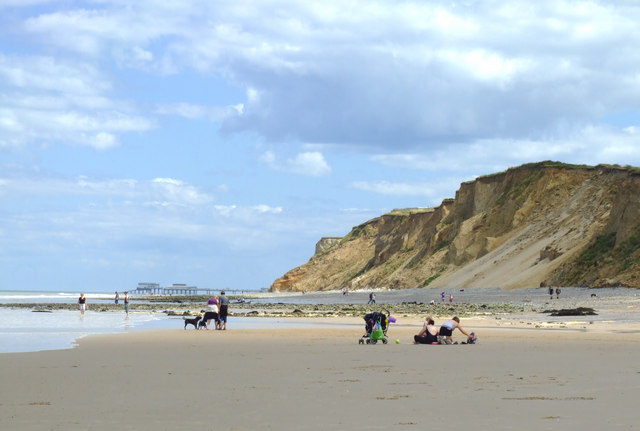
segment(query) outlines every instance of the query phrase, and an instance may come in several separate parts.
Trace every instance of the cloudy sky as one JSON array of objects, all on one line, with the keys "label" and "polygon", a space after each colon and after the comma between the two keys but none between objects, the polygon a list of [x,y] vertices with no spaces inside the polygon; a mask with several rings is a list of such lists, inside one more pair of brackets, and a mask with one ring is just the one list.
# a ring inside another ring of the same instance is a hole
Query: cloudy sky
[{"label": "cloudy sky", "polygon": [[135,288],[138,282],[187,283],[203,288],[256,289],[267,287],[286,271],[309,260],[319,237],[346,235],[352,227],[395,208],[434,206],[453,195],[461,182],[528,162],[555,160],[570,163],[640,165],[640,5],[631,1],[497,1],[281,0],[149,1],[0,0],[0,290],[19,289],[110,291]]}]

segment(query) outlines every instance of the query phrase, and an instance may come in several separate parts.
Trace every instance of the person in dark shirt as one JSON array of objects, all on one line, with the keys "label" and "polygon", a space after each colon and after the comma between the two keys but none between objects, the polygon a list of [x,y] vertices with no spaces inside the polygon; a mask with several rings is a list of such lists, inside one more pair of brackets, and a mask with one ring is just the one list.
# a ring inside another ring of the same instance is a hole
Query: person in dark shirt
[{"label": "person in dark shirt", "polygon": [[220,294],[219,301],[220,306],[219,319],[219,329],[226,330],[227,319],[228,315],[229,300],[226,296],[224,289]]}]

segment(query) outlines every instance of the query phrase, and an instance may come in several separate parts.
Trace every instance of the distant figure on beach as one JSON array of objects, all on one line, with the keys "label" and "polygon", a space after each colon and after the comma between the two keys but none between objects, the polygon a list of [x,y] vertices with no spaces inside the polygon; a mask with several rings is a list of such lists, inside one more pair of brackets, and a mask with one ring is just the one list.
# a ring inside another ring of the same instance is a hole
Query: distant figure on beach
[{"label": "distant figure on beach", "polygon": [[225,291],[222,289],[219,299],[219,329],[226,330],[227,319],[228,315],[229,300],[226,296]]},{"label": "distant figure on beach", "polygon": [[454,302],[453,301],[453,296],[451,293],[449,299],[450,303]]},{"label": "distant figure on beach", "polygon": [[219,329],[220,322],[218,321],[219,317],[219,310],[220,312],[218,300],[215,296],[211,296],[207,302],[203,319],[206,323],[207,329],[210,329],[210,323],[212,319],[214,322],[214,329]]},{"label": "distant figure on beach", "polygon": [[473,337],[468,333],[459,325],[460,319],[455,315],[452,319],[446,322],[440,327],[439,334],[444,339],[449,342],[447,344],[453,343],[452,335],[453,331],[457,328],[461,332],[468,337]]},{"label": "distant figure on beach", "polygon": [[430,316],[425,319],[425,323],[422,328],[420,332],[416,335],[414,335],[414,344],[430,344],[438,342],[438,330],[435,326],[434,320]]},{"label": "distant figure on beach", "polygon": [[560,299],[559,298],[561,291],[560,287],[556,287],[555,291],[556,295],[556,299]]},{"label": "distant figure on beach", "polygon": [[441,294],[441,299],[443,304],[445,301],[445,295],[446,297],[444,290]]},{"label": "distant figure on beach", "polygon": [[375,304],[376,302],[375,295],[372,291],[369,295],[369,299],[368,304]]},{"label": "distant figure on beach", "polygon": [[130,300],[128,291],[125,291],[124,294],[125,294],[124,299],[124,305],[126,314],[126,318],[129,318],[129,310],[130,310],[129,306]]},{"label": "distant figure on beach", "polygon": [[115,292],[115,296],[114,300],[116,305],[118,304],[119,300],[119,294],[116,290]]},{"label": "distant figure on beach", "polygon": [[550,286],[548,290],[549,290],[550,299],[553,299],[553,296],[554,290],[552,286]]},{"label": "distant figure on beach", "polygon": [[88,309],[88,305],[86,301],[86,299],[84,293],[81,293],[81,294],[78,300],[78,307],[81,312],[81,316],[84,316],[85,310]]}]

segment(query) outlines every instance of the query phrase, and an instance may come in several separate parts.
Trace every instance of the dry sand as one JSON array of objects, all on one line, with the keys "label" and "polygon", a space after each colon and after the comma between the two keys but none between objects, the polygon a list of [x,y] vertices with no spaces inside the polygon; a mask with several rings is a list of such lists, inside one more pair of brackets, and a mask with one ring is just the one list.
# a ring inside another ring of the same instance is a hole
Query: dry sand
[{"label": "dry sand", "polygon": [[640,326],[613,327],[594,324],[585,329],[536,328],[514,320],[509,328],[497,327],[494,320],[463,320],[463,326],[480,334],[478,345],[430,346],[410,344],[421,323],[416,319],[389,329],[390,344],[358,345],[361,330],[331,324],[325,328],[209,331],[175,330],[94,336],[82,339],[76,349],[0,355],[0,430],[154,430],[414,430],[437,429],[518,430],[639,429],[640,414],[636,405],[640,392]]}]

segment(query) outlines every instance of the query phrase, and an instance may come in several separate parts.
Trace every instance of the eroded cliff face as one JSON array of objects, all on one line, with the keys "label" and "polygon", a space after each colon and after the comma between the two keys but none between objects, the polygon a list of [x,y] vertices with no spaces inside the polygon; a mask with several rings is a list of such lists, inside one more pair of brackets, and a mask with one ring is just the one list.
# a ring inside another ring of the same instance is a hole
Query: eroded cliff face
[{"label": "eroded cliff face", "polygon": [[308,263],[292,270],[273,283],[271,290],[309,291],[338,289],[431,287],[448,289],[493,287],[510,289],[551,285],[611,286],[616,285],[637,287],[640,283],[640,172],[634,168],[568,166],[552,162],[544,162],[523,166],[462,184],[454,199],[448,199],[436,208],[395,211],[359,225],[334,245],[314,255]]}]

